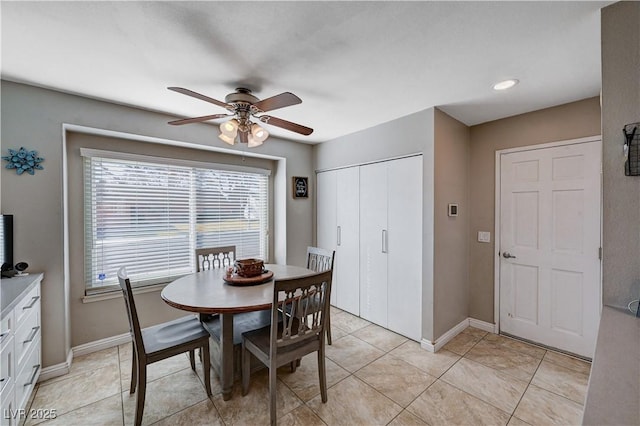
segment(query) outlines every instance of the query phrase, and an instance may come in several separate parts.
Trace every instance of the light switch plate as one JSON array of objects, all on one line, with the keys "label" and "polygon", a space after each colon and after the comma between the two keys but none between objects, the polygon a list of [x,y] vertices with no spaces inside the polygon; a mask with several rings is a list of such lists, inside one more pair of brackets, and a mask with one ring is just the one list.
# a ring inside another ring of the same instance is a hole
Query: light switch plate
[{"label": "light switch plate", "polygon": [[478,231],[478,242],[480,242],[489,243],[491,240],[491,233],[486,231]]}]

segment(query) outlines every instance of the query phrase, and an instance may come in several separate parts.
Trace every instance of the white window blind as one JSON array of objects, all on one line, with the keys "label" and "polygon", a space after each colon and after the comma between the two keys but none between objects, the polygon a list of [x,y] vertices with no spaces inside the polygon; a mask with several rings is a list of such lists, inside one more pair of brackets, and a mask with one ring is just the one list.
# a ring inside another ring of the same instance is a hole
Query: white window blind
[{"label": "white window blind", "polygon": [[236,245],[236,258],[254,257],[267,259],[268,195],[268,174],[234,170],[223,170],[186,166],[183,161],[179,165],[157,162],[90,156],[85,158],[85,269],[87,290],[104,289],[118,284],[116,274],[119,267],[126,266],[133,285],[145,285],[168,281],[178,276],[196,271],[195,253],[195,248]]}]

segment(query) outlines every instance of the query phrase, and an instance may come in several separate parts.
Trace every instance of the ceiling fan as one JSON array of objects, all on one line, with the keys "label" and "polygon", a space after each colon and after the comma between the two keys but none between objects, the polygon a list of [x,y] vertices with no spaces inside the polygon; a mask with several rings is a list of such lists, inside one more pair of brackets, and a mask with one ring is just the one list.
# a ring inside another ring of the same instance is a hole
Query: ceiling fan
[{"label": "ceiling fan", "polygon": [[251,90],[244,88],[237,88],[235,92],[226,95],[225,103],[185,88],[177,87],[169,87],[167,89],[183,94],[217,105],[228,110],[229,114],[216,114],[171,121],[167,124],[178,125],[207,121],[227,117],[234,117],[221,124],[219,138],[228,144],[234,145],[237,138],[242,143],[247,143],[249,147],[260,146],[270,134],[259,125],[251,121],[251,116],[263,123],[275,126],[304,135],[309,135],[313,132],[311,128],[275,117],[263,113],[301,103],[301,99],[292,93],[286,92],[261,100],[251,94]]}]

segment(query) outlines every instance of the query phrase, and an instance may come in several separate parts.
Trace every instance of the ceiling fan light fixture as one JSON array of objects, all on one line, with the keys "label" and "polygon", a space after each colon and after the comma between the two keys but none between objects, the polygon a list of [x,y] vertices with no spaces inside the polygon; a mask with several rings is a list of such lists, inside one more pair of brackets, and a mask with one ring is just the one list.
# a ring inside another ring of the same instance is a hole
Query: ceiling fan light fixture
[{"label": "ceiling fan light fixture", "polygon": [[263,142],[262,140],[258,140],[251,135],[249,135],[248,140],[248,148],[253,148],[259,146],[263,144]]},{"label": "ceiling fan light fixture", "polygon": [[268,131],[261,127],[257,124],[252,124],[251,127],[251,134],[252,138],[260,144],[265,141],[268,137],[269,135]]},{"label": "ceiling fan light fixture", "polygon": [[513,87],[519,83],[519,80],[515,79],[509,79],[507,80],[501,81],[493,85],[493,89],[497,91],[501,91],[509,89]]},{"label": "ceiling fan light fixture", "polygon": [[231,137],[222,133],[218,136],[222,141],[230,145],[234,145],[235,143],[235,137]]},{"label": "ceiling fan light fixture", "polygon": [[236,119],[233,119],[228,121],[221,124],[219,128],[222,134],[230,138],[235,138],[237,134],[239,123]]}]

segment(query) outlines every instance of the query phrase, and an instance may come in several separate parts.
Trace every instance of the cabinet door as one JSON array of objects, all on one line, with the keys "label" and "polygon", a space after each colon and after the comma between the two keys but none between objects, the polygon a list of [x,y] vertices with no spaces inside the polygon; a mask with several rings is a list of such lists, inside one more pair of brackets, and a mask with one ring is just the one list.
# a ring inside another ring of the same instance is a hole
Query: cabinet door
[{"label": "cabinet door", "polygon": [[387,238],[387,162],[360,166],[360,317],[387,328]]},{"label": "cabinet door", "polygon": [[338,241],[334,269],[334,284],[332,293],[337,295],[337,307],[356,315],[360,314],[359,306],[360,302],[359,240],[359,167],[352,167],[338,170],[336,180]]},{"label": "cabinet door", "polygon": [[422,155],[388,162],[388,287],[388,328],[417,341],[421,339],[422,318],[421,314],[422,294]]},{"label": "cabinet door", "polygon": [[[337,231],[336,216],[337,212],[336,195],[336,179],[337,173],[333,171],[317,173],[317,185],[316,214],[317,234],[316,238],[318,247],[330,250],[336,250],[337,238]],[[336,291],[331,292],[331,304],[335,306],[337,299]],[[334,290],[336,283],[336,274],[334,269]]]}]

